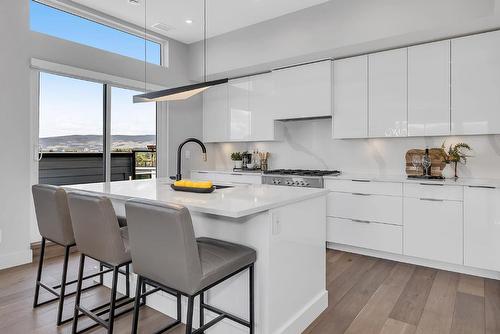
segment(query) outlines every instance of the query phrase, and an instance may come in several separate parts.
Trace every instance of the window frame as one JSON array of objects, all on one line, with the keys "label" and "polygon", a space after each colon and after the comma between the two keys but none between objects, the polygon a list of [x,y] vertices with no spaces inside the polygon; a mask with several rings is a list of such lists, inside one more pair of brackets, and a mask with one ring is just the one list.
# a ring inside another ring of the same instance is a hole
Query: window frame
[{"label": "window frame", "polygon": [[169,68],[169,41],[162,36],[153,32],[148,29],[145,34],[144,30],[139,27],[121,20],[114,19],[107,15],[76,4],[70,4],[62,0],[29,0],[52,8],[93,22],[134,36],[143,39],[145,36],[147,40],[159,44],[160,48],[160,65],[148,62],[149,65],[154,65]]}]

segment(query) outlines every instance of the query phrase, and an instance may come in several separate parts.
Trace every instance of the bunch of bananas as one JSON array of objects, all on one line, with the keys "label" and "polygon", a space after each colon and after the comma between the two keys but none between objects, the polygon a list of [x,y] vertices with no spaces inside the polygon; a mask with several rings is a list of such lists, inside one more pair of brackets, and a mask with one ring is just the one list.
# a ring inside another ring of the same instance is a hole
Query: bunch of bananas
[{"label": "bunch of bananas", "polygon": [[178,187],[197,188],[207,189],[212,188],[213,184],[211,181],[198,181],[184,180],[174,181],[174,185]]}]

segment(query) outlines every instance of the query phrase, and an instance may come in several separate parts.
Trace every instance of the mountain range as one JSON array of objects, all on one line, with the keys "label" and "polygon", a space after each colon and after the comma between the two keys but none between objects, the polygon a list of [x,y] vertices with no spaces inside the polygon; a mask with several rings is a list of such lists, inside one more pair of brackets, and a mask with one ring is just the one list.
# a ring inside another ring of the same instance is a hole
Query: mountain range
[{"label": "mountain range", "polygon": [[[103,148],[103,135],[70,135],[68,136],[61,136],[40,138],[39,143],[43,151],[60,152],[100,152]],[[111,135],[112,145],[112,149],[123,149],[121,150],[145,148],[149,145],[154,145],[156,142],[156,135]]]}]

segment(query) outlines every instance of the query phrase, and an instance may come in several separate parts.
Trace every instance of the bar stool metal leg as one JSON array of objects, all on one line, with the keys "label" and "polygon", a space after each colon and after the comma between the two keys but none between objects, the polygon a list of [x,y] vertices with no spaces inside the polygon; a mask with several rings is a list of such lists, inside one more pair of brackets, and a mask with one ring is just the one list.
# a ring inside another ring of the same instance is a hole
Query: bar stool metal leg
[{"label": "bar stool metal leg", "polygon": [[79,266],[78,279],[76,293],[75,305],[74,312],[72,330],[72,334],[76,334],[77,332],[78,323],[79,315],[79,309],[80,305],[82,288],[83,279],[83,274],[85,262],[85,255],[81,254],[80,257],[80,262]]},{"label": "bar stool metal leg", "polygon": [[186,329],[185,333],[187,334],[191,334],[192,332],[193,312],[194,297],[192,296],[188,296],[188,307],[187,312]]},{"label": "bar stool metal leg", "polygon": [[65,246],[65,251],[63,268],[62,272],[61,285],[60,292],[58,309],[57,322],[57,326],[60,326],[62,323],[62,319],[64,304],[66,287],[68,266],[70,251],[70,246]]},{"label": "bar stool metal leg", "polygon": [[126,271],[126,296],[129,297],[130,297],[130,264],[127,264],[125,269]]},{"label": "bar stool metal leg", "polygon": [[254,334],[255,332],[255,313],[254,306],[255,308],[254,291],[254,264],[251,264],[249,268],[249,304],[250,302],[249,309],[249,316],[250,334]]},{"label": "bar stool metal leg", "polygon": [[144,294],[144,284],[142,280],[142,277],[138,275],[137,279],[136,288],[136,293],[135,297],[134,310],[132,328],[132,334],[136,334],[138,329],[138,321],[140,304],[141,296],[141,290],[142,290]]},{"label": "bar stool metal leg", "polygon": [[113,270],[112,286],[110,303],[110,307],[108,323],[108,334],[114,333],[113,332],[115,315],[115,311],[116,297],[117,291],[118,271],[118,267],[114,267]]},{"label": "bar stool metal leg", "polygon": [[[204,306],[203,308],[204,302],[204,294],[203,290],[200,294],[200,304],[199,327],[202,327],[204,324]],[[203,331],[199,333],[203,334],[205,332]]]},{"label": "bar stool metal leg", "polygon": [[33,304],[33,308],[37,307],[38,305],[39,294],[40,288],[40,284],[42,273],[42,272],[44,257],[45,250],[46,240],[45,238],[42,238],[41,242],[41,246],[39,263],[37,273],[36,283],[35,290],[34,300]]}]

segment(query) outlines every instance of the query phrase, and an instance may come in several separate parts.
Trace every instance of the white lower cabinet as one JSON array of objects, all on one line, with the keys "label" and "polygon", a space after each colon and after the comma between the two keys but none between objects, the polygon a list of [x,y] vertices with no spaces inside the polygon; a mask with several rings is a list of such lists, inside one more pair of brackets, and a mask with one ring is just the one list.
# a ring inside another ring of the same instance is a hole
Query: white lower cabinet
[{"label": "white lower cabinet", "polygon": [[465,187],[464,192],[464,255],[465,265],[478,268],[491,270],[500,271],[500,189],[491,189],[475,187]]},{"label": "white lower cabinet", "polygon": [[384,223],[398,225],[402,225],[402,197],[376,195],[357,193],[347,193],[333,192],[329,194],[327,212],[329,216],[341,218],[347,218],[373,222]]},{"label": "white lower cabinet", "polygon": [[438,199],[426,198],[404,198],[404,255],[457,264],[463,264],[463,229],[462,202],[456,201],[447,201]]},{"label": "white lower cabinet", "polygon": [[394,225],[376,223],[329,217],[327,220],[327,241],[348,245],[399,254],[402,254],[402,227]]}]

